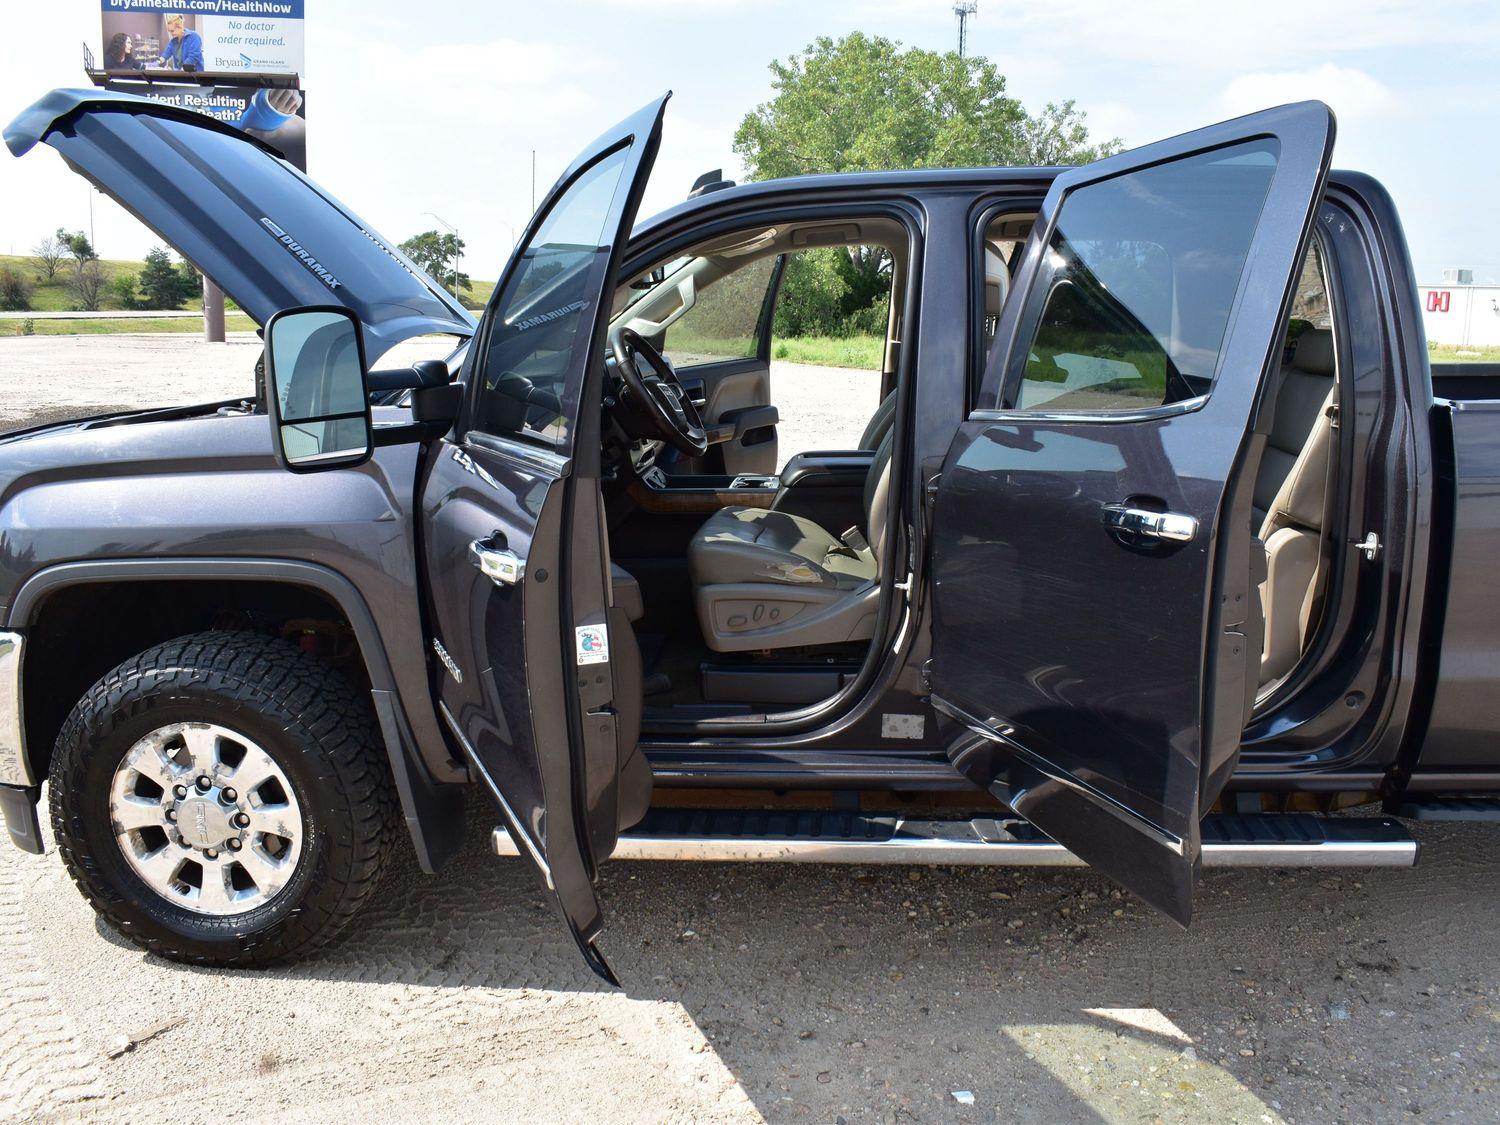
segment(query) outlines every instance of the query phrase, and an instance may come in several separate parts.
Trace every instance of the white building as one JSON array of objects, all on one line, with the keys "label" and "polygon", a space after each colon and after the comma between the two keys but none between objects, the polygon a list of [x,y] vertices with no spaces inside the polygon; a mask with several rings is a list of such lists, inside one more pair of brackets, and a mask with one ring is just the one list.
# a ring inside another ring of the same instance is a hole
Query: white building
[{"label": "white building", "polygon": [[1446,269],[1442,283],[1417,287],[1428,343],[1465,347],[1500,346],[1500,284],[1474,284],[1472,269]]}]

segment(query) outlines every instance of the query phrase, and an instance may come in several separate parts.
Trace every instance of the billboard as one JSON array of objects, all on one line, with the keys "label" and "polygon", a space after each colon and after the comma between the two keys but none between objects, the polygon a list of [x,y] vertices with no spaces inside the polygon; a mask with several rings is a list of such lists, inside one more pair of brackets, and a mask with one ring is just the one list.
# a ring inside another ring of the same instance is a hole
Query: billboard
[{"label": "billboard", "polygon": [[231,85],[181,85],[123,80],[111,80],[105,84],[107,89],[148,98],[212,116],[269,144],[300,170],[306,171],[306,94],[298,89]]},{"label": "billboard", "polygon": [[304,74],[304,0],[101,0],[103,68],[112,73],[170,70],[216,74],[236,71],[257,74]]}]

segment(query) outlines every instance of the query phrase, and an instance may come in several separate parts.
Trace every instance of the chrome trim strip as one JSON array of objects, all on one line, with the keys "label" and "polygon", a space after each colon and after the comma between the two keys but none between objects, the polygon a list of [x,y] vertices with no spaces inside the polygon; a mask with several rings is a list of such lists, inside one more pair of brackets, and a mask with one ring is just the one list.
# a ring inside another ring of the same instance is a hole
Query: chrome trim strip
[{"label": "chrome trim strip", "polygon": [[21,681],[24,638],[20,633],[0,631],[0,784],[29,787],[36,785],[26,753]]},{"label": "chrome trim strip", "polygon": [[[669,837],[635,836],[621,834],[612,859],[697,861],[1065,867],[1085,867],[1084,862],[1060,845],[1051,842],[987,841],[977,838],[944,838],[913,834],[882,841],[763,839],[727,837]],[[1345,841],[1302,844],[1203,844],[1203,866],[1220,868],[1275,867],[1333,868],[1338,867],[1410,867],[1416,863],[1417,842],[1409,841]],[[492,844],[498,856],[518,856],[516,845],[504,828],[494,829]]]}]

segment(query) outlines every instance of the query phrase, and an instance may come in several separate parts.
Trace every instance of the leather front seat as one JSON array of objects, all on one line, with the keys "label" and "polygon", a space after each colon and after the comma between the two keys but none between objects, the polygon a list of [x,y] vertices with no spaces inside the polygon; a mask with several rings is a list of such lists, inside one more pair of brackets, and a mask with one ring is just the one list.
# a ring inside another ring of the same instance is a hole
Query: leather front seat
[{"label": "leather front seat", "polygon": [[873,634],[878,596],[879,563],[884,546],[893,434],[885,433],[866,478],[864,493],[865,526],[836,535],[807,518],[777,510],[727,506],[709,518],[690,543],[687,555],[701,631],[709,648],[722,652],[818,645],[869,639]]}]

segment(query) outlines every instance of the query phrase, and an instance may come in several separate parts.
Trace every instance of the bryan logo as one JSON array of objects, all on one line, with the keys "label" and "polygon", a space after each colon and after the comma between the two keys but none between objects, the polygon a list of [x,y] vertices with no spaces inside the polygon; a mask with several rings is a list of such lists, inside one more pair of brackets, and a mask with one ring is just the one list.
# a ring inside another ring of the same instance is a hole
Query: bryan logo
[{"label": "bryan logo", "polygon": [[337,290],[342,284],[309,252],[269,218],[262,217],[259,222],[308,269],[331,290]]},{"label": "bryan logo", "polygon": [[578,626],[575,630],[576,642],[576,663],[580,666],[609,662],[609,651],[607,631],[605,625],[599,625]]},{"label": "bryan logo", "polygon": [[252,57],[240,52],[239,58],[246,69],[251,67],[253,63]]}]

